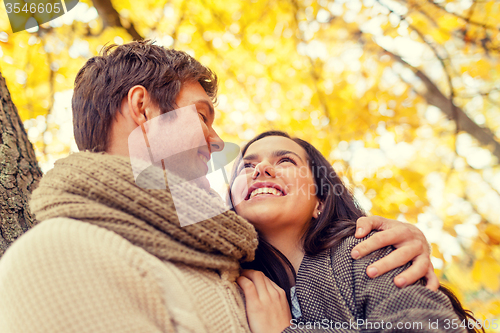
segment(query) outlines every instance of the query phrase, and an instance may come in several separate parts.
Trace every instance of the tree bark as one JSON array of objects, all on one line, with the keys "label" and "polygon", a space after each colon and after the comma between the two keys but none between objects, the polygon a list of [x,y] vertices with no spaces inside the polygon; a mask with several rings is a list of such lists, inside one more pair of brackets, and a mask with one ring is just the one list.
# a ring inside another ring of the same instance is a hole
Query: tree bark
[{"label": "tree bark", "polygon": [[136,31],[134,24],[131,22],[125,26],[120,19],[120,15],[113,6],[110,0],[93,0],[93,4],[97,11],[100,17],[102,18],[104,27],[108,26],[115,27],[122,27],[131,35],[134,40],[140,40],[144,38]]},{"label": "tree bark", "polygon": [[30,211],[28,203],[30,195],[41,177],[42,173],[38,165],[33,147],[29,140],[16,108],[12,101],[4,79],[0,72],[0,197],[0,258],[11,243],[26,231],[34,225],[34,218]]}]

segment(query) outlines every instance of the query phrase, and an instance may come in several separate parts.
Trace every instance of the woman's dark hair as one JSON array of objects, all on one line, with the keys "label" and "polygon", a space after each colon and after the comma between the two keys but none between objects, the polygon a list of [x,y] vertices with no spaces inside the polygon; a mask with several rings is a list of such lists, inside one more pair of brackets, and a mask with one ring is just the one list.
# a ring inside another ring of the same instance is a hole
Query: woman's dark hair
[{"label": "woman's dark hair", "polygon": [[[287,133],[279,131],[268,131],[260,134],[248,142],[242,149],[241,156],[244,156],[250,145],[263,138],[271,136],[278,136],[290,139],[302,147],[307,155],[307,161],[316,185],[316,195],[323,206],[322,214],[317,218],[313,218],[303,237],[303,244],[304,250],[307,255],[313,256],[337,245],[346,237],[354,235],[357,219],[365,215],[350,191],[346,187],[333,168],[319,151],[309,143],[301,139],[290,137]],[[242,264],[243,269],[252,269],[261,271],[285,291],[290,307],[291,303],[290,291],[292,284],[291,279],[295,280],[296,273],[290,261],[276,248],[259,236],[259,245],[256,252],[254,261]],[[454,309],[461,320],[477,322],[470,311],[464,309],[453,292],[444,286],[440,286],[439,290],[445,294],[450,300]],[[230,200],[232,205],[231,188],[236,176],[239,161],[235,165],[230,184],[228,200]],[[473,328],[468,332],[477,332]]]}]

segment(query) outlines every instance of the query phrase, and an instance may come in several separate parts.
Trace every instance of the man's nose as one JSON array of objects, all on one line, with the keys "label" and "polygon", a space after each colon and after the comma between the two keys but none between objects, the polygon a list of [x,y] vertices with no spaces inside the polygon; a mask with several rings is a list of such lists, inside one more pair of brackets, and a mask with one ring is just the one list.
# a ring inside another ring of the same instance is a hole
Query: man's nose
[{"label": "man's nose", "polygon": [[263,162],[258,163],[255,168],[253,173],[252,178],[255,179],[261,175],[272,178],[276,177],[275,169],[274,168],[271,164],[266,161],[261,161]]},{"label": "man's nose", "polygon": [[211,153],[215,151],[222,151],[224,147],[224,143],[222,140],[214,130],[212,128],[212,130],[208,138],[208,142],[210,149]]}]

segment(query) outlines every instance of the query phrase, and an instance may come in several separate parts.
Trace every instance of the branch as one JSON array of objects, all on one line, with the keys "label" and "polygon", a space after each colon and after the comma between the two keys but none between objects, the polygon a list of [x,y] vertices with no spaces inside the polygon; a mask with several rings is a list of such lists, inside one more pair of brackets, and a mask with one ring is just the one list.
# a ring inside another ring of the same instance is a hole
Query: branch
[{"label": "branch", "polygon": [[449,100],[429,78],[426,74],[410,65],[399,56],[389,51],[383,50],[394,59],[412,70],[415,74],[424,84],[426,88],[426,93],[417,92],[418,94],[425,98],[428,103],[437,107],[450,119],[455,120],[459,128],[472,136],[479,141],[479,143],[489,148],[494,156],[500,161],[500,144],[496,139],[490,129],[481,127],[471,120],[464,111]]},{"label": "branch", "polygon": [[131,35],[134,40],[140,40],[144,38],[137,32],[134,25],[131,21],[130,24],[127,28],[121,22],[119,14],[113,6],[110,0],[92,0],[93,4],[97,11],[100,17],[102,18],[104,27],[110,26],[111,27],[119,27],[123,28]]},{"label": "branch", "polygon": [[[500,30],[499,28],[484,23],[478,22],[471,20],[470,15],[469,16],[469,17],[464,16],[457,13],[451,12],[447,10],[445,8],[431,0],[428,2],[433,5],[439,9],[460,19],[464,21],[469,24],[475,25],[481,27],[485,29]],[[475,4],[474,2],[473,7]],[[471,12],[472,14],[472,9]]]},{"label": "branch", "polygon": [[[432,16],[422,9],[421,5],[419,3],[411,4],[418,12],[425,16],[434,27],[439,30],[452,35],[457,38],[462,40],[466,43],[475,45],[483,49],[487,55],[491,52],[500,52],[500,48],[493,45],[493,41],[487,34],[485,31],[486,36],[482,39],[478,39],[471,36],[467,36],[467,28],[463,28],[458,30],[447,30],[437,24]],[[468,19],[461,18],[466,21],[466,24],[472,24],[468,21],[473,13],[476,4],[481,2],[474,1],[469,10]],[[399,2],[406,5],[408,1],[404,0],[400,0]],[[447,12],[451,15],[455,15],[453,13]],[[440,7],[439,9],[445,10],[444,8]],[[485,27],[482,28],[486,31]],[[409,12],[408,14],[405,16],[409,16]]]},{"label": "branch", "polygon": [[[455,106],[454,101],[455,94],[452,80],[450,70],[451,72],[451,66],[446,65],[445,58],[441,57],[436,46],[435,47],[431,41],[427,41],[423,33],[413,25],[409,22],[408,22],[404,16],[400,16],[400,19],[406,21],[411,29],[417,33],[420,38],[432,51],[441,64],[446,75],[450,92],[449,98],[444,97],[448,102],[450,106],[451,112],[451,116],[449,115],[447,116],[455,121],[456,128],[455,135],[454,139],[455,153],[457,153],[457,136],[460,131],[460,122],[458,118],[458,108]],[[445,47],[441,49],[443,49],[446,54],[446,58],[451,64],[451,58],[448,53]],[[376,0],[381,4],[393,13],[396,14],[390,7],[382,3],[381,0]],[[453,161],[450,170],[447,177],[449,176],[451,171],[453,168]]]}]

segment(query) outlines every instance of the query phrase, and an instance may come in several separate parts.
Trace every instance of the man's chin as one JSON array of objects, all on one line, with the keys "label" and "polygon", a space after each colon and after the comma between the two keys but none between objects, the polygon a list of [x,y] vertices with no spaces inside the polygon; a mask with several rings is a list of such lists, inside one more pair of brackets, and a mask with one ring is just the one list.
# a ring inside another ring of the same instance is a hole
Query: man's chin
[{"label": "man's chin", "polygon": [[210,184],[207,178],[204,176],[205,177],[196,178],[198,179],[194,180],[195,185],[204,190],[208,193],[210,192]]},{"label": "man's chin", "polygon": [[193,184],[202,189],[206,190],[207,192],[210,191],[210,184],[206,176],[207,170],[200,168],[194,168],[190,167],[185,163],[181,164],[173,165],[167,165],[167,170],[172,173],[175,174],[181,178],[179,181],[184,182],[188,182]]}]

